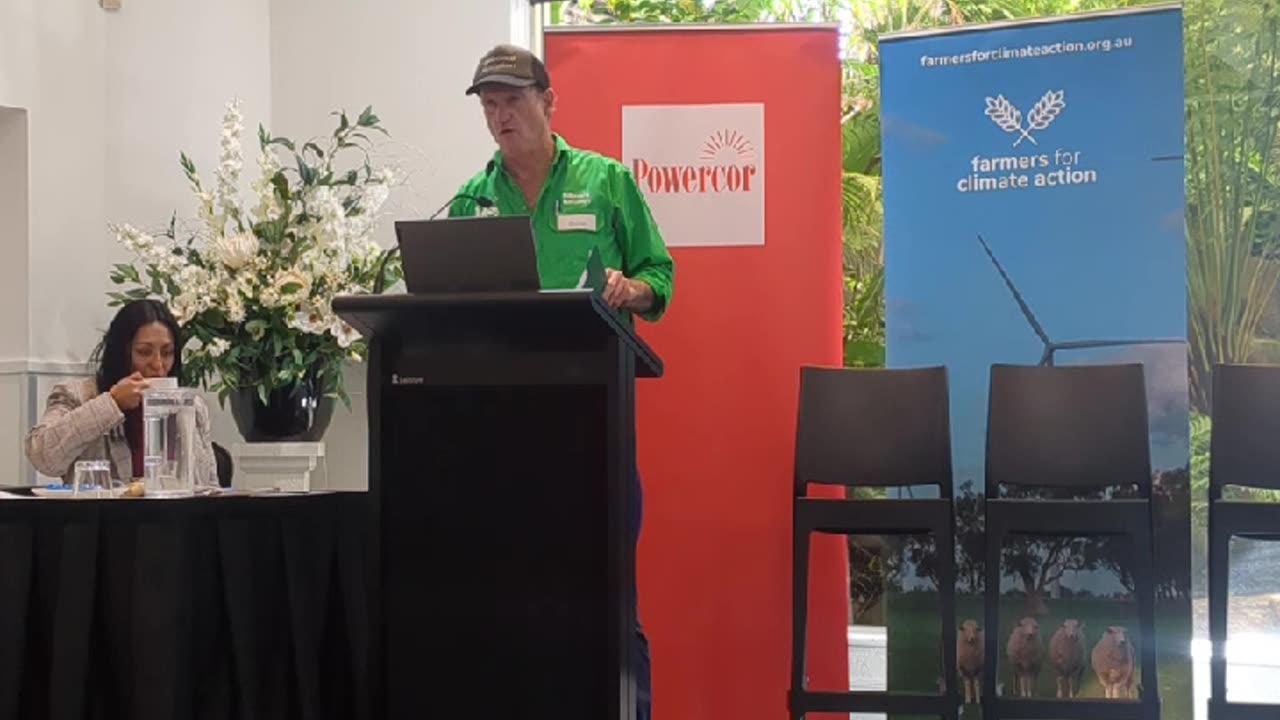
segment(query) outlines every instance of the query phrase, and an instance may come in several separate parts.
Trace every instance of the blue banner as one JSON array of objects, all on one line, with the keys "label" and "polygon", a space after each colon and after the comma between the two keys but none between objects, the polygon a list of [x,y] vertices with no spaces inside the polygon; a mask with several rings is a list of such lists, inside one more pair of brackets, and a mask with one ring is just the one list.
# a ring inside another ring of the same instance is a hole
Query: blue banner
[{"label": "blue banner", "polygon": [[[888,38],[881,41],[887,360],[891,367],[946,365],[950,371],[956,499],[973,501],[982,491],[989,372],[992,363],[1034,364],[1143,363],[1146,371],[1153,467],[1164,500],[1160,522],[1161,648],[1185,656],[1189,645],[1189,590],[1187,314],[1184,212],[1182,12],[1168,7]],[[1136,628],[1126,574],[1102,552],[1080,558],[1044,542],[1025,546],[1026,558],[1006,556],[1000,648],[1022,615],[1037,615],[1045,647],[1063,619],[1084,620],[1087,653],[1110,624]],[[982,617],[975,596],[981,591],[980,557],[961,558],[960,589],[975,595],[961,605],[961,620]],[[1161,682],[1185,681],[1175,693],[1162,693],[1168,706],[1186,706],[1190,671],[1167,674],[1162,659]],[[963,509],[958,501],[960,546],[981,550],[981,538]],[[1055,697],[1054,673],[1047,669],[1038,680],[1036,696]],[[1080,696],[1104,696],[1093,675],[1087,672]],[[889,599],[890,643],[896,618],[907,618]],[[906,581],[897,607],[912,608]]]}]

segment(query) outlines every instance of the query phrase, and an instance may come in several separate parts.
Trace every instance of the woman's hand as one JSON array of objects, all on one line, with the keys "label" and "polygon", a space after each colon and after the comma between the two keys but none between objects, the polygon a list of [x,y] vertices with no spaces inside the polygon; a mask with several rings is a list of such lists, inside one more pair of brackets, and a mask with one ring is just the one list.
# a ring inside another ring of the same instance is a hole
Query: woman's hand
[{"label": "woman's hand", "polygon": [[139,371],[122,379],[111,388],[110,394],[122,412],[126,412],[136,408],[142,403],[142,391],[150,387]]}]

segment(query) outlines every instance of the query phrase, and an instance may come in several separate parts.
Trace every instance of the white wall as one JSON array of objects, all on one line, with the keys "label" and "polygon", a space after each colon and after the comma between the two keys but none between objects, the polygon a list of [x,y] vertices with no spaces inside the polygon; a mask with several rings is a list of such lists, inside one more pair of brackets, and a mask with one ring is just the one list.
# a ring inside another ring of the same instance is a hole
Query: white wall
[{"label": "white wall", "polygon": [[[392,209],[399,217],[421,217],[441,207],[470,175],[482,169],[494,150],[475,97],[463,96],[480,57],[495,44],[513,42],[527,46],[528,20],[527,0],[364,0],[271,0],[272,118],[279,133],[293,136],[327,134],[334,128],[329,112],[345,107],[353,115],[371,103],[392,137],[385,149],[409,175],[408,186],[392,196]],[[388,247],[394,240],[389,222],[378,237]]]},{"label": "white wall", "polygon": [[[27,333],[24,351],[6,363],[6,399],[20,398],[17,416],[20,436],[30,424],[30,415],[43,409],[44,391],[65,373],[79,373],[111,315],[106,300],[108,263],[124,257],[106,230],[108,221],[127,221],[150,227],[162,227],[176,208],[186,214],[191,208],[176,157],[182,148],[208,167],[217,155],[219,108],[236,94],[244,100],[247,119],[265,118],[269,108],[268,0],[227,0],[214,4],[193,0],[127,0],[124,11],[106,12],[89,0],[5,0],[0,3],[0,104],[27,109],[29,172],[29,235],[26,250]],[[0,484],[30,477],[8,422],[4,424],[5,441],[0,448]]]},{"label": "white wall", "polygon": [[5,0],[0,6],[0,105],[27,109],[29,118],[30,182],[29,300],[32,314],[39,317],[29,338],[29,361],[36,365],[83,362],[93,347],[93,337],[110,317],[104,303],[108,262],[120,255],[105,231],[108,220],[127,220],[146,225],[163,225],[177,204],[187,202],[176,160],[180,148],[207,162],[216,156],[218,107],[233,94],[245,98],[248,117],[265,117],[269,104],[268,14],[266,0],[226,0],[215,4],[194,0],[129,0],[122,12],[107,12],[87,0]]},{"label": "white wall", "polygon": [[[476,99],[464,95],[479,58],[495,44],[512,42],[528,47],[530,15],[527,0],[366,0],[271,0],[272,117],[276,133],[296,137],[332,133],[331,111],[345,108],[352,116],[371,104],[392,137],[382,148],[408,175],[406,184],[391,195],[389,220],[381,227],[377,240],[387,248],[394,242],[393,219],[425,217],[443,205],[469,176],[482,169],[494,150]],[[350,412],[339,406],[326,439],[329,479],[333,488],[367,488],[367,421],[364,388],[364,365],[346,373],[354,405]]]},{"label": "white wall", "polygon": [[[390,150],[409,174],[409,185],[394,195],[390,206],[398,217],[419,217],[436,209],[493,151],[474,100],[462,94],[480,55],[495,43],[527,43],[529,16],[524,0],[226,0],[125,0],[122,11],[103,11],[94,0],[0,0],[0,106],[26,109],[28,121],[29,220],[25,359],[21,351],[9,364],[5,404],[19,397],[19,428],[25,432],[27,414],[43,409],[43,389],[64,373],[80,372],[111,312],[105,305],[109,264],[124,257],[106,231],[108,222],[128,222],[147,227],[163,227],[173,211],[189,218],[194,208],[176,160],[184,149],[207,174],[214,167],[222,106],[233,96],[240,98],[246,122],[246,173],[252,173],[257,122],[288,136],[329,132],[329,110],[343,106],[355,112],[372,103],[394,137]],[[353,368],[354,412],[340,409],[328,436],[331,477],[341,486],[365,486],[365,420],[362,389],[363,367]],[[0,485],[22,464],[8,440],[0,444]],[[237,439],[230,417],[218,416],[216,438],[229,445]],[[388,223],[378,240],[389,246],[393,234]],[[0,331],[23,335],[20,328],[0,327]],[[11,434],[12,418],[0,430]]]},{"label": "white wall", "polygon": [[0,265],[0,367],[0,372],[12,371],[18,365],[24,365],[29,352],[28,269],[29,242],[28,195],[28,143],[27,114],[25,110],[0,107],[0,258],[4,258]]},{"label": "white wall", "polygon": [[[4,468],[11,472],[20,470],[21,440],[28,419],[23,404],[23,385],[20,378],[8,374],[0,376],[0,458],[13,458],[13,464]],[[7,479],[0,484],[10,484],[13,480]]]},{"label": "white wall", "polygon": [[[29,353],[28,268],[29,241],[28,194],[28,149],[27,114],[25,110],[0,107],[0,256],[3,260],[0,264],[0,461],[21,457],[19,440],[29,417],[26,401],[26,359]],[[21,472],[25,470],[20,461],[0,463],[0,468]]]},{"label": "white wall", "polygon": [[[88,305],[91,269],[106,252],[99,240],[104,200],[104,131],[105,92],[103,77],[104,16],[96,4],[64,0],[6,0],[0,3],[0,105],[19,110],[25,115],[23,132],[11,110],[4,122],[2,143],[23,142],[27,167],[22,173],[6,172],[3,183],[6,196],[17,182],[25,182],[25,231],[19,241],[11,233],[3,240],[6,265],[14,257],[23,274],[20,299],[6,312],[0,334],[6,336],[6,352],[0,372],[0,407],[6,408],[0,422],[0,485],[32,477],[20,449],[21,436],[29,424],[34,400],[30,389],[36,380],[30,369],[73,356],[69,340],[78,335],[103,304],[97,297]],[[10,293],[13,268],[7,267],[1,280]],[[10,207],[16,198],[5,198]],[[25,131],[25,139],[14,138]]]},{"label": "white wall", "polygon": [[73,257],[91,265],[103,256],[101,246],[92,240],[100,235],[103,203],[103,119],[105,96],[101,67],[104,40],[102,11],[94,4],[64,0],[8,0],[0,11],[0,56],[5,64],[0,70],[0,104],[28,110],[30,185],[29,301],[35,315],[38,311],[41,329],[30,334],[30,355],[58,361],[68,358],[70,341],[85,324],[83,318],[90,294],[84,282],[70,282],[60,294],[53,279],[68,277],[58,266]]},{"label": "white wall", "polygon": [[31,93],[30,85],[34,58],[34,33],[30,32],[33,25],[31,18],[38,0],[6,0],[0,4],[0,105],[25,107]]},{"label": "white wall", "polygon": [[[227,101],[239,99],[246,129],[242,141],[247,160],[243,188],[247,191],[257,149],[256,130],[259,123],[270,124],[270,32],[267,0],[125,0],[123,10],[107,14],[104,82],[107,89],[105,185],[106,221],[129,222],[145,227],[164,228],[175,210],[180,220],[194,217],[195,204],[178,161],[181,150],[191,156],[207,185],[211,185],[218,155],[221,119]],[[111,244],[112,256],[124,254]]]}]

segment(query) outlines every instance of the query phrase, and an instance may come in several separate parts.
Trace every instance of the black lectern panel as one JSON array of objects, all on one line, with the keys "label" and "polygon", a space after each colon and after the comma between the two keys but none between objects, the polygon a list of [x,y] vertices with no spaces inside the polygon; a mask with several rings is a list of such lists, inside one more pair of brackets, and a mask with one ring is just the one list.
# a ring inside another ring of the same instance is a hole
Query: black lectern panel
[{"label": "black lectern panel", "polygon": [[608,597],[611,585],[608,545],[605,410],[608,401],[603,386],[436,386],[386,391],[384,412],[410,421],[384,426],[384,443],[404,448],[398,468],[384,476],[386,484],[396,484],[396,500],[384,507],[383,522],[389,533],[383,555],[385,602],[388,658],[418,657],[438,667],[429,671],[417,663],[398,663],[387,669],[389,717],[444,717],[460,698],[483,699],[493,709],[558,709],[546,717],[587,718],[604,716],[610,684],[609,645]]},{"label": "black lectern panel", "polygon": [[634,572],[627,526],[627,482],[634,468],[634,381],[637,374],[659,376],[662,362],[594,295],[582,293],[532,293],[503,295],[354,297],[335,300],[335,310],[369,337],[370,492],[373,497],[372,539],[373,716],[389,718],[512,715],[569,720],[632,719],[635,708],[629,663]]},{"label": "black lectern panel", "polygon": [[469,344],[479,341],[499,344],[513,350],[555,347],[564,350],[576,350],[607,339],[621,341],[622,351],[636,357],[636,377],[661,377],[663,370],[662,361],[641,339],[623,325],[613,311],[596,295],[588,291],[558,291],[535,293],[492,293],[465,295],[432,295],[352,296],[335,298],[334,310],[367,338],[375,337],[431,341],[430,346],[440,347],[450,344]]}]

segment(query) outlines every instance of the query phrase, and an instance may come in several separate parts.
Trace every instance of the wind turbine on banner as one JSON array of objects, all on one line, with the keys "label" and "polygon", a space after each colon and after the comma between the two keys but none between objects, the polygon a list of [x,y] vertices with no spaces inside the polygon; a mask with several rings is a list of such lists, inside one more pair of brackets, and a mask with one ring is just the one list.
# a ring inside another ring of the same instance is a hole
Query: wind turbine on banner
[{"label": "wind turbine on banner", "polygon": [[1054,366],[1054,354],[1060,350],[1071,350],[1155,344],[1183,344],[1186,340],[1179,338],[1162,338],[1127,340],[1082,340],[1055,342],[1051,339],[983,237],[978,233],[978,240],[1007,286],[1032,329],[1044,345],[1044,351],[1039,362],[1039,366]]}]

